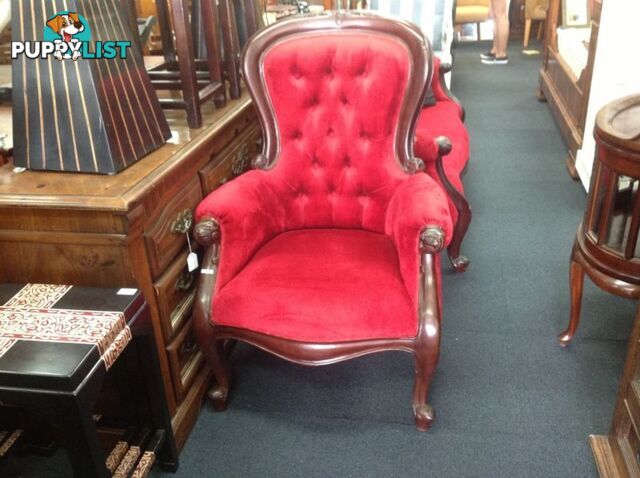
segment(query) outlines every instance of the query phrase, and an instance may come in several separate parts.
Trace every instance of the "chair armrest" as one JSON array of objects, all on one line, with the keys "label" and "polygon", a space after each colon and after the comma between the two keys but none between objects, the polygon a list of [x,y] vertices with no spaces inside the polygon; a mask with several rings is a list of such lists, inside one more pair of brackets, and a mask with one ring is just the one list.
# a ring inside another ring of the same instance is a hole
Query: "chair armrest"
[{"label": "chair armrest", "polygon": [[[206,248],[216,242],[220,243],[220,255],[216,281],[216,290],[220,289],[240,271],[260,246],[284,230],[285,215],[283,207],[266,177],[266,171],[253,170],[225,184],[208,195],[199,205],[196,210],[195,240]],[[209,234],[211,219],[217,224],[212,231],[213,235]]]},{"label": "chair armrest", "polygon": [[[440,251],[451,241],[453,226],[447,199],[445,193],[435,180],[426,174],[419,173],[412,176],[397,189],[391,199],[386,213],[385,232],[392,240],[398,253],[401,273],[410,296],[417,299],[418,295],[420,256],[425,253],[435,253]],[[429,238],[433,238],[433,230],[442,230],[438,244],[434,244]],[[414,305],[418,307],[417,300]]]},{"label": "chair armrest", "polygon": [[431,86],[436,101],[451,101],[457,105],[459,110],[460,117],[464,122],[465,115],[465,111],[457,97],[451,92],[447,86],[444,76],[452,70],[452,65],[448,63],[441,63],[437,57],[434,57],[434,71]]},{"label": "chair armrest", "polygon": [[436,163],[441,162],[443,157],[450,153],[452,146],[451,141],[445,136],[439,136],[435,138],[428,134],[423,134],[423,131],[416,130],[416,133],[414,143],[414,151],[416,156],[426,164],[429,163]]}]

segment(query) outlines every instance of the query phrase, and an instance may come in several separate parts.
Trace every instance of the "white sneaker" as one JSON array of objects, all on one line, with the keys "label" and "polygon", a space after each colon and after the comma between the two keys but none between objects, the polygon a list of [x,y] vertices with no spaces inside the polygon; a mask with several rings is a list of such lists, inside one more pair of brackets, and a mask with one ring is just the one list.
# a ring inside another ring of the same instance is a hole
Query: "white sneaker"
[{"label": "white sneaker", "polygon": [[483,64],[492,65],[504,65],[508,64],[508,57],[504,57],[482,58],[481,57],[481,61]]}]

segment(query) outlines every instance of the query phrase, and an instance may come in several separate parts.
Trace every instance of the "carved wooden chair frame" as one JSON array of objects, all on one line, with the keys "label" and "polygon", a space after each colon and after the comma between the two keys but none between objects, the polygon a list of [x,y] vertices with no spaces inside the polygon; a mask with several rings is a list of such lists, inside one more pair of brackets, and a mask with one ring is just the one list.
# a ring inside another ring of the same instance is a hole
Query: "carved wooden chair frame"
[{"label": "carved wooden chair frame", "polygon": [[[317,343],[294,341],[239,328],[216,325],[211,320],[211,307],[220,253],[221,228],[213,218],[203,217],[196,226],[194,233],[196,241],[206,248],[203,261],[194,313],[194,325],[199,346],[216,379],[208,395],[215,409],[222,410],[226,407],[230,385],[227,351],[235,340],[243,341],[294,363],[316,366],[330,364],[376,352],[389,351],[402,351],[413,353],[415,358],[415,378],[413,394],[413,409],[417,428],[424,431],[430,426],[435,416],[433,409],[427,402],[429,387],[437,365],[440,343],[440,307],[438,293],[439,276],[436,272],[436,256],[444,247],[445,239],[443,230],[437,225],[425,225],[419,240],[420,268],[418,319],[418,331],[416,337],[365,340],[331,343]],[[405,43],[411,57],[411,71],[402,108],[399,116],[394,148],[400,164],[408,174],[421,173],[424,163],[413,155],[413,140],[416,121],[432,74],[431,47],[421,34],[407,22],[390,20],[367,12],[343,11],[287,19],[257,34],[249,44],[243,55],[244,77],[257,109],[264,135],[263,151],[253,162],[254,167],[264,169],[272,168],[279,155],[279,142],[277,126],[261,72],[262,56],[268,47],[290,36],[322,32],[363,31],[391,35]],[[440,143],[446,145],[446,139],[439,139]]]}]

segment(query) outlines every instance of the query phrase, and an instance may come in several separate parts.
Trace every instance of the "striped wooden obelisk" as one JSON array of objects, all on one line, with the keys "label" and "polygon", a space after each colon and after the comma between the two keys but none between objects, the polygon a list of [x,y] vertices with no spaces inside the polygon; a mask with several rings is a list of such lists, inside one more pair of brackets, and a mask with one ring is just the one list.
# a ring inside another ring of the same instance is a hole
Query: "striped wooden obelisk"
[{"label": "striped wooden obelisk", "polygon": [[130,31],[129,10],[121,0],[12,0],[12,41],[43,41],[46,22],[59,12],[76,12],[85,18],[91,30],[92,52],[96,41],[132,41],[126,59],[98,59],[58,60],[51,56],[46,59],[29,59],[24,55],[13,61],[13,108],[14,164],[28,169],[113,174],[125,168],[165,143],[172,135],[145,69],[143,59]]}]

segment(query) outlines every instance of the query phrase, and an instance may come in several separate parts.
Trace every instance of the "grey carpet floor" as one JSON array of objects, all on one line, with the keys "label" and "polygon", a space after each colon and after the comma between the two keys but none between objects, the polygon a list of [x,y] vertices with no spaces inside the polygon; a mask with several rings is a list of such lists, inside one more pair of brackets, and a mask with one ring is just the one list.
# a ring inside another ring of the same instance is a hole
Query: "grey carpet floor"
[{"label": "grey carpet floor", "polygon": [[399,353],[381,354],[327,367],[309,368],[289,364],[247,346],[238,346],[233,357],[234,388],[228,411],[218,414],[205,407],[182,453],[180,469],[176,475],[154,472],[155,477],[574,477],[597,476],[587,440],[589,434],[608,430],[636,304],[603,293],[586,281],[582,323],[573,345],[565,351],[558,346],[555,337],[566,324],[569,307],[568,262],[575,230],[581,218],[586,196],[580,185],[569,178],[564,167],[566,149],[547,106],[534,98],[541,56],[524,56],[515,44],[510,51],[510,65],[503,67],[482,66],[478,56],[487,45],[461,45],[456,53],[453,89],[466,106],[472,158],[464,182],[475,216],[463,249],[473,262],[463,276],[444,269],[444,315],[441,362],[430,395],[438,417],[429,433],[415,431],[411,409],[413,365],[410,355]]}]

